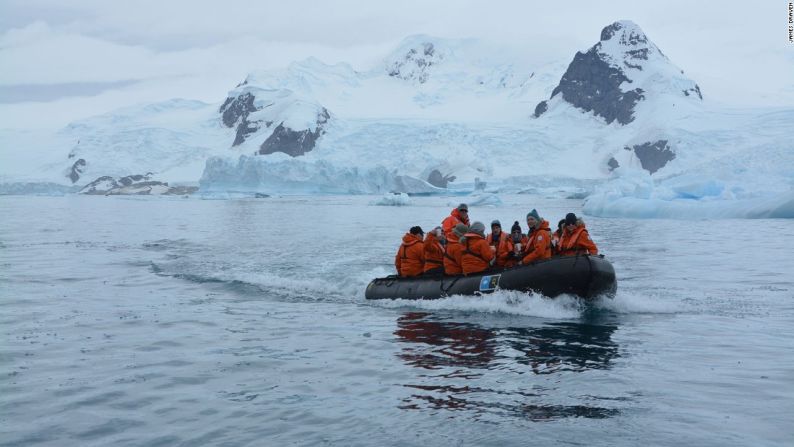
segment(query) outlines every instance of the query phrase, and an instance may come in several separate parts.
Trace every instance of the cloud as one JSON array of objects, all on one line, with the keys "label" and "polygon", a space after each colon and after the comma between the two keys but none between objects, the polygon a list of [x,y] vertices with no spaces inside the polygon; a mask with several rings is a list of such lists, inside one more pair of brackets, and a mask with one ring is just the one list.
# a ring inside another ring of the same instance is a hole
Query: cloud
[{"label": "cloud", "polygon": [[387,49],[382,46],[365,43],[350,47],[340,48],[313,43],[268,41],[252,37],[243,37],[206,47],[195,47],[172,51],[156,51],[144,46],[122,44],[49,27],[46,23],[37,22],[20,29],[8,30],[0,39],[0,65],[14,69],[0,71],[0,85],[31,84],[53,84],[87,82],[112,82],[192,75],[209,72],[232,74],[241,80],[252,69],[282,67],[293,61],[312,56],[329,61],[347,60],[354,63],[371,65]]},{"label": "cloud", "polygon": [[[23,26],[35,20],[57,23],[59,27],[69,31],[125,44],[141,45],[160,50],[172,50],[200,46],[209,46],[245,37],[253,37],[263,40],[321,44],[329,46],[354,46],[364,42],[388,40],[392,36],[410,32],[411,23],[420,27],[425,20],[424,15],[440,13],[440,5],[428,6],[414,0],[391,6],[369,2],[342,0],[328,3],[300,1],[287,2],[230,0],[226,2],[174,0],[167,1],[139,0],[134,3],[97,1],[58,2],[38,0],[9,0],[9,9],[16,11],[11,20],[4,20],[5,29]],[[50,6],[55,10],[56,22],[51,21]]]},{"label": "cloud", "polygon": [[21,84],[10,86],[6,86],[0,85],[0,104],[7,103],[11,104],[15,103],[30,102],[47,102],[63,98],[77,96],[94,96],[100,94],[105,91],[121,88],[136,83],[136,81],[117,81],[115,82],[83,82],[51,84]]},{"label": "cloud", "polygon": [[27,84],[116,81],[149,77],[155,74],[166,75],[175,73],[159,61],[156,54],[142,47],[122,46],[90,37],[53,30],[45,23],[37,22],[20,29],[9,30],[0,40],[0,64],[14,69],[0,71],[0,84]]},{"label": "cloud", "polygon": [[[27,0],[5,0],[0,24],[0,85],[12,95],[37,86],[54,91],[64,85],[79,86],[48,96],[57,101],[65,117],[73,105],[75,118],[138,102],[162,100],[180,96],[216,103],[251,70],[282,67],[311,55],[331,64],[343,60],[363,71],[374,67],[407,35],[421,33],[452,38],[472,37],[487,40],[535,63],[566,61],[597,42],[601,28],[617,19],[631,19],[640,25],[657,45],[700,86],[708,99],[742,104],[783,105],[792,103],[792,83],[788,77],[794,65],[784,31],[784,9],[772,2],[749,4],[745,2],[694,3],[682,0],[652,3],[631,1],[550,3],[546,0],[481,2],[470,0],[443,2],[412,0],[391,4],[371,1],[339,0],[332,2],[296,1],[257,1],[139,0],[134,2]],[[17,120],[15,109],[27,111],[17,115],[35,117],[39,106],[16,104],[17,108],[3,106],[3,115]]]}]

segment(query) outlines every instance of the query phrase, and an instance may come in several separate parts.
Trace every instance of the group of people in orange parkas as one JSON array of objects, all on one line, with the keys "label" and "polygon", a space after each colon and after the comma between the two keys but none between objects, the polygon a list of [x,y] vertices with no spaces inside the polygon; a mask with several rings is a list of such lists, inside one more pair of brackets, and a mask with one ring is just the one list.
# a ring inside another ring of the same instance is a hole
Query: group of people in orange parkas
[{"label": "group of people in orange parkas", "polygon": [[548,223],[534,208],[526,215],[528,234],[523,234],[519,222],[515,221],[509,234],[505,234],[498,219],[491,222],[491,233],[485,235],[485,225],[480,222],[470,223],[467,204],[460,204],[442,221],[442,225],[425,234],[420,226],[414,226],[403,237],[403,241],[395,257],[395,265],[400,276],[409,277],[423,275],[468,275],[485,271],[493,267],[500,270],[558,256],[571,256],[581,254],[598,255],[597,247],[590,237],[583,221],[573,213],[568,213],[565,218],[559,221],[556,231],[552,232]]}]

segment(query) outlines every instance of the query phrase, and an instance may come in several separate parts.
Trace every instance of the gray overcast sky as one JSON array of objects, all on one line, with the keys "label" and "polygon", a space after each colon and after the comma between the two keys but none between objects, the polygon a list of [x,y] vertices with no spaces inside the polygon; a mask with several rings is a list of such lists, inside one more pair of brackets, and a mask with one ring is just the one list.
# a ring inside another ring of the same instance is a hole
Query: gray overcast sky
[{"label": "gray overcast sky", "polygon": [[[452,38],[473,37],[488,40],[519,52],[531,61],[570,60],[577,50],[584,50],[597,42],[601,28],[618,19],[634,20],[675,64],[701,85],[706,96],[734,105],[794,105],[794,45],[786,42],[787,1],[576,1],[411,1],[388,3],[368,1],[249,1],[143,0],[126,2],[106,1],[1,0],[0,7],[0,99],[0,115],[33,116],[47,98],[80,116],[105,111],[137,101],[159,100],[177,96],[215,102],[222,99],[226,91],[253,69],[281,66],[312,55],[330,63],[346,61],[358,69],[370,69],[405,36],[420,33]],[[26,104],[24,92],[44,84],[54,95],[33,94]],[[64,97],[80,98],[69,103]]]}]

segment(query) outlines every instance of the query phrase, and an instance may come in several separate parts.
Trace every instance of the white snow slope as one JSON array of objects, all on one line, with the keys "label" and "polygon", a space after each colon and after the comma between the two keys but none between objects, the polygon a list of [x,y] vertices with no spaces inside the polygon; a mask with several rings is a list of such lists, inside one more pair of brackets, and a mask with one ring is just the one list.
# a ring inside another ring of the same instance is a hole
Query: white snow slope
[{"label": "white snow slope", "polygon": [[[527,55],[506,53],[497,47],[475,40],[450,40],[424,36],[410,36],[378,66],[362,73],[343,63],[329,65],[312,58],[292,64],[282,70],[250,73],[242,85],[230,90],[230,98],[245,91],[274,105],[255,113],[251,117],[314,131],[312,119],[318,107],[325,107],[331,115],[313,149],[297,158],[281,153],[255,155],[276,124],[249,134],[241,145],[232,146],[236,129],[223,126],[218,104],[179,100],[124,109],[72,124],[56,135],[27,135],[10,129],[0,130],[0,182],[50,182],[71,185],[66,175],[77,159],[87,160],[77,185],[87,183],[102,175],[118,176],[153,172],[158,180],[180,183],[200,183],[204,192],[241,191],[275,193],[382,193],[394,190],[424,192],[436,190],[425,182],[433,170],[456,179],[448,185],[451,190],[470,190],[476,177],[488,183],[488,190],[548,190],[549,178],[557,182],[560,190],[570,192],[572,185],[599,185],[589,197],[584,211],[593,215],[648,217],[789,217],[786,206],[794,189],[794,108],[739,110],[723,108],[703,91],[703,100],[693,89],[697,86],[646,37],[635,23],[624,20],[610,26],[617,30],[612,37],[599,41],[598,56],[628,78],[619,88],[626,92],[641,87],[644,98],[634,106],[632,123],[620,124],[574,106],[558,95],[549,98],[565,72],[571,55],[544,64],[532,63]],[[651,175],[644,171],[632,146],[664,140],[676,157]],[[536,119],[531,116],[541,100],[548,100],[548,110]],[[610,158],[621,167],[611,173]],[[638,58],[636,50],[643,50],[646,58]]]}]

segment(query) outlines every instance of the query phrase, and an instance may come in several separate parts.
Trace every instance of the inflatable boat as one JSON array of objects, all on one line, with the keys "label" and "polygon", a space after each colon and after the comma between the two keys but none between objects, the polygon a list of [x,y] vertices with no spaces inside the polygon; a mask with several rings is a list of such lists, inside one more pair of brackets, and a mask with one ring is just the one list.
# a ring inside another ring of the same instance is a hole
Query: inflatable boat
[{"label": "inflatable boat", "polygon": [[556,257],[503,270],[493,270],[466,276],[423,276],[404,278],[394,275],[382,278],[377,278],[370,282],[365,293],[366,299],[437,299],[452,295],[472,295],[490,293],[498,289],[537,292],[549,297],[553,297],[563,294],[572,294],[587,299],[592,299],[600,295],[614,295],[617,289],[617,283],[613,266],[601,255],[576,255],[578,256]]}]

